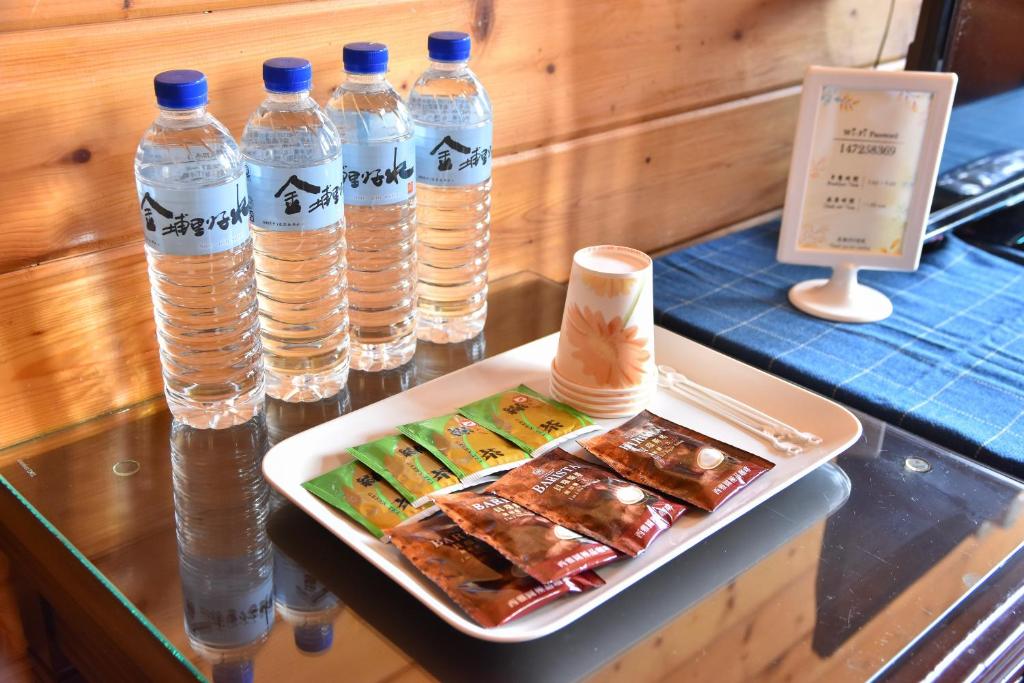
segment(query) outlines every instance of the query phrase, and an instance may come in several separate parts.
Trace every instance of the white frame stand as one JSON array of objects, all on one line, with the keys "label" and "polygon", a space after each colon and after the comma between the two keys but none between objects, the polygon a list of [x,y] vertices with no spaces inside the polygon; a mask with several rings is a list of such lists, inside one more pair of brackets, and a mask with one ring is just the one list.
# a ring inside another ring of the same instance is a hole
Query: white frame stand
[{"label": "white frame stand", "polygon": [[[810,315],[834,321],[863,323],[883,320],[893,312],[892,302],[883,294],[857,282],[857,272],[859,268],[911,271],[918,269],[924,234],[957,79],[955,74],[832,68],[811,65],[805,77],[784,207],[777,256],[779,262],[806,265],[829,266],[834,270],[831,278],[806,281],[793,286],[789,292],[789,300],[798,309]],[[869,253],[854,249],[832,248],[804,248],[799,245],[799,233],[804,210],[822,93],[826,86],[865,90],[927,92],[932,96],[902,237],[902,248],[899,253]]]},{"label": "white frame stand", "polygon": [[802,282],[789,289],[788,297],[791,303],[800,310],[814,316],[834,321],[860,323],[880,321],[890,316],[893,310],[893,304],[886,295],[857,281],[858,267],[852,263],[839,263],[833,269],[833,273],[830,279],[815,279]]}]

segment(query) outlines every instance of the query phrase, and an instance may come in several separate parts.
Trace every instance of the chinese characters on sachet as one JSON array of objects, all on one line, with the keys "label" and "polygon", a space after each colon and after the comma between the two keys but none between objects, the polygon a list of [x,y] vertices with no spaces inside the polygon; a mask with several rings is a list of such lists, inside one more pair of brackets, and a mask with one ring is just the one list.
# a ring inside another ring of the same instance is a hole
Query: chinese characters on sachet
[{"label": "chinese characters on sachet", "polygon": [[536,457],[559,444],[600,428],[586,416],[569,406],[545,397],[525,385],[504,391],[462,407],[459,412],[468,418],[513,442],[526,452]]},{"label": "chinese characters on sachet", "polygon": [[[775,466],[765,459],[645,411],[615,429],[578,441],[587,451],[613,470],[576,458],[557,445],[599,429],[587,416],[521,385],[470,404],[453,413],[398,426],[398,433],[347,449],[358,460],[304,484],[307,489],[352,517],[375,535],[391,541],[423,573],[442,588],[469,616],[484,626],[497,626],[572,592],[590,589],[604,583],[592,570],[645,551],[688,509],[680,500],[710,512]],[[491,481],[484,490],[456,491]]]},{"label": "chinese characters on sachet", "polygon": [[467,534],[445,515],[437,514],[424,520],[396,528],[392,534],[392,542],[412,564],[436,584],[457,604],[479,624],[490,627],[496,626],[534,610],[566,594],[585,591],[605,583],[592,571],[544,584],[518,571],[516,567],[487,544]]},{"label": "chinese characters on sachet", "polygon": [[774,467],[773,463],[755,455],[677,424],[646,410],[619,427],[600,435],[589,437],[579,441],[589,452],[624,477],[695,505],[711,512],[737,492]]},{"label": "chinese characters on sachet", "polygon": [[399,426],[398,430],[425,448],[460,478],[465,485],[470,485],[487,476],[510,469],[529,459],[529,455],[506,439],[479,425],[475,422],[457,413],[453,413],[422,421]]},{"label": "chinese characters on sachet", "polygon": [[441,510],[454,520],[467,533],[484,541],[529,575],[544,583],[550,582],[601,566],[618,559],[618,553],[607,545],[581,535],[529,510],[514,502],[487,492],[463,491],[435,498]]}]

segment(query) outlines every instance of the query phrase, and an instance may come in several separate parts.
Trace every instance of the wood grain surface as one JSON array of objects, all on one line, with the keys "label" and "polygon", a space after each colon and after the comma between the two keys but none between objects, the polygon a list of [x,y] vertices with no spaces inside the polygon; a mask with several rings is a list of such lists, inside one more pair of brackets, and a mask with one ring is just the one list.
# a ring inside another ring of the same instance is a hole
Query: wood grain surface
[{"label": "wood grain surface", "polygon": [[491,92],[496,111],[493,277],[528,268],[557,279],[565,278],[572,251],[590,243],[617,242],[652,251],[781,206],[794,123],[796,88],[808,63],[862,65],[903,55],[912,33],[921,0],[896,0],[890,29],[884,33],[891,0],[648,0],[640,4],[601,0],[549,3],[526,0],[422,0],[270,2],[259,0],[14,0],[0,7],[0,140],[0,208],[6,219],[0,239],[0,379],[8,389],[0,399],[0,448],[157,395],[161,386],[132,176],[132,161],[137,140],[154,115],[150,80],[157,71],[178,67],[202,68],[211,82],[211,110],[237,134],[261,97],[259,66],[265,58],[287,54],[307,55],[315,64],[315,94],[321,101],[340,80],[339,48],[352,39],[377,39],[392,46],[392,81],[404,93],[424,66],[424,34],[441,27],[468,30],[474,35],[473,65]]},{"label": "wood grain surface", "polygon": [[0,9],[0,30],[7,31],[114,21],[193,13],[208,13],[232,9],[299,2],[311,2],[315,0],[7,0]]},{"label": "wood grain surface", "polygon": [[[502,158],[496,163],[491,277],[499,277],[528,267],[558,281],[566,279],[572,251],[589,244],[613,241],[648,251],[777,206],[782,200],[797,94],[785,90],[703,112],[683,114]],[[0,367],[0,384],[19,388],[0,395],[0,447],[159,394],[161,383],[142,244],[132,244],[0,275],[0,345],[6,357]]]},{"label": "wood grain surface", "polygon": [[1024,532],[1024,517],[1016,517],[1003,526],[989,524],[984,532],[969,536],[840,646],[839,650],[826,658],[813,650],[811,634],[816,624],[816,578],[825,522],[817,524],[761,562],[755,570],[746,573],[693,608],[686,618],[680,619],[650,635],[590,679],[590,683],[611,683],[615,681],[758,681],[783,683],[793,681],[859,682],[869,678],[898,653],[902,646],[936,619],[948,605],[949,596],[957,593],[972,576],[975,580],[1016,549]]},{"label": "wood grain surface", "polygon": [[25,637],[17,612],[16,598],[11,576],[9,559],[0,552],[0,680],[10,683],[27,683],[32,680]]},{"label": "wood grain surface", "polygon": [[145,259],[141,244],[132,244],[116,249],[58,261],[0,276],[0,343],[5,359],[0,365],[0,385],[17,388],[0,399],[0,444],[7,444],[135,402],[159,390],[161,382],[145,267]]},{"label": "wood grain surface", "polygon": [[[353,39],[372,38],[391,45],[393,83],[405,93],[425,66],[424,35],[439,26],[471,30],[477,38],[473,63],[494,100],[496,152],[499,156],[798,83],[808,63],[855,65],[871,63],[878,50],[890,0],[771,1],[745,0],[687,2],[651,0],[638,5],[611,0],[577,0],[562,3],[411,0],[407,2],[363,3],[328,0],[194,14],[0,33],[0,135],[5,161],[0,167],[0,209],[6,220],[0,239],[0,273],[59,257],[113,247],[141,239],[131,165],[138,140],[155,115],[151,83],[154,73],[170,68],[200,68],[209,76],[212,112],[238,136],[261,98],[260,65],[265,58],[295,53],[310,58],[315,68],[315,96],[322,101],[341,79],[340,46]],[[899,57],[910,39],[919,0],[898,0],[885,57]],[[577,172],[588,181],[599,181],[610,169],[587,165]],[[674,226],[668,226],[665,243],[675,241]],[[716,151],[694,148],[691,155]]]}]

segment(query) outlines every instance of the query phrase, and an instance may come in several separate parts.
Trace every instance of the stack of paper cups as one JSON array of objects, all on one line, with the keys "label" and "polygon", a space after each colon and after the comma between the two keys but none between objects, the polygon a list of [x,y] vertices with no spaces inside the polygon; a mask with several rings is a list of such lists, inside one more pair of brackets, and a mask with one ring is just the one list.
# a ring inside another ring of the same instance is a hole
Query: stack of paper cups
[{"label": "stack of paper cups", "polygon": [[651,258],[642,252],[622,246],[602,245],[582,249],[574,255],[558,348],[551,370],[551,392],[554,397],[593,417],[611,418],[635,415],[647,406],[657,387],[657,376],[653,343],[653,283]]}]

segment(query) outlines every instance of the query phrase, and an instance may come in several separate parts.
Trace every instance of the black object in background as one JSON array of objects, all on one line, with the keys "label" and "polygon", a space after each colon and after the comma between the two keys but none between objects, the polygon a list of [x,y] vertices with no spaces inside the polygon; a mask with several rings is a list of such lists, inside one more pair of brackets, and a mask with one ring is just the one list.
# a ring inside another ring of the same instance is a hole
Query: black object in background
[{"label": "black object in background", "polygon": [[[907,70],[955,72],[959,78],[954,106],[989,97],[1024,86],[1024,52],[1019,49],[1020,36],[1024,31],[1024,2],[1017,0],[923,0],[914,39],[908,49],[906,64]],[[1022,249],[1024,212],[1018,205],[1024,197],[1024,140],[1006,139],[1003,151],[978,149],[984,156],[942,174],[939,179],[925,236],[925,245],[933,248],[943,242],[942,233],[959,228],[958,235],[1005,255],[1008,250]],[[1008,111],[1006,116],[1019,116],[1020,112]]]},{"label": "black object in background", "polygon": [[957,235],[981,246],[992,245],[997,247],[1024,250],[1024,148],[992,154],[947,171],[938,178],[930,216],[926,230],[926,242],[950,230],[957,229]]},{"label": "black object in background", "polygon": [[923,0],[915,36],[908,49],[906,70],[956,72],[959,77],[955,101],[957,105],[998,94],[1024,85],[1024,51],[1020,50],[1020,36],[1024,21],[1024,4],[1017,0]]}]

